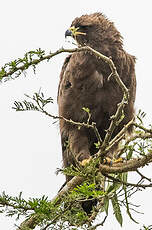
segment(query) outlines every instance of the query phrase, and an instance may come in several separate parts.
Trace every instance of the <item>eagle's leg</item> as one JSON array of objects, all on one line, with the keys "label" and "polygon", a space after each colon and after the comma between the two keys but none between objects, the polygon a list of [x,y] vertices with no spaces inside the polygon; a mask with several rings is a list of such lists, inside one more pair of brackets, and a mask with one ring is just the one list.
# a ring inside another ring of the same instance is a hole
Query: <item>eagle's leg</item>
[{"label": "eagle's leg", "polygon": [[85,163],[83,162],[89,162],[90,156],[88,139],[87,137],[84,129],[80,129],[80,130],[76,127],[69,131],[69,138],[70,150],[74,156],[77,161],[84,165]]}]

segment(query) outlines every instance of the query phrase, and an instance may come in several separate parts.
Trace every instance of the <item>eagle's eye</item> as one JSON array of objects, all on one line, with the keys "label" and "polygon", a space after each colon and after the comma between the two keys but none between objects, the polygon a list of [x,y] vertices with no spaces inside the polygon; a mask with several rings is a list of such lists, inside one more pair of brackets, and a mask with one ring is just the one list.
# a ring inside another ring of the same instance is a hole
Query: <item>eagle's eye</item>
[{"label": "eagle's eye", "polygon": [[80,25],[80,28],[86,28],[88,26],[86,25]]},{"label": "eagle's eye", "polygon": [[79,25],[79,29],[87,29],[89,27],[86,25]]}]

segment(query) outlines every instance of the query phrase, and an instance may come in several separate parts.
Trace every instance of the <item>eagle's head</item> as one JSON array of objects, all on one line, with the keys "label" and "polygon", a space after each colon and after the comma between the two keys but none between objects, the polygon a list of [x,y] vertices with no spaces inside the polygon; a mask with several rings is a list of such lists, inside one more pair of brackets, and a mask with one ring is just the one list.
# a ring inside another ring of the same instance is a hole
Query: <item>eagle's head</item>
[{"label": "eagle's head", "polygon": [[117,46],[117,48],[122,46],[122,38],[120,34],[112,22],[107,19],[103,14],[99,13],[92,13],[94,14],[87,15],[83,15],[80,17],[75,18],[71,25],[71,27],[65,32],[65,36],[71,36],[77,41],[78,45],[85,46],[83,45],[88,45],[95,49],[100,50],[99,46],[103,46],[103,44],[106,44],[110,46]]}]

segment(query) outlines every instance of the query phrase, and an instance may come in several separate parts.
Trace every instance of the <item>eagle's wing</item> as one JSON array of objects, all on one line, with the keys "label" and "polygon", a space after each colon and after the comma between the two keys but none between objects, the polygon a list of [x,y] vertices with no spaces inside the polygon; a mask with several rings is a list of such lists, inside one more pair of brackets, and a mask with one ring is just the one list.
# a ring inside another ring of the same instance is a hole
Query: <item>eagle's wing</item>
[{"label": "eagle's wing", "polygon": [[[83,107],[91,109],[91,112],[97,113],[98,111],[97,107],[100,107],[99,99],[99,95],[101,92],[101,88],[103,87],[104,81],[103,75],[97,71],[91,59],[86,60],[86,56],[78,54],[73,54],[66,58],[61,71],[58,92],[59,115],[71,120],[79,122],[87,122],[88,115],[83,109]],[[83,127],[79,128],[79,127],[68,123],[61,119],[60,122],[60,128],[62,149],[64,168],[72,164],[75,164],[75,161],[83,162],[85,160],[90,158],[90,148],[92,153],[91,145],[95,147],[94,143],[95,141],[95,135],[91,135],[89,129]],[[92,113],[92,117],[96,115]],[[95,120],[95,118],[92,119]]]},{"label": "eagle's wing", "polygon": [[60,79],[58,88],[57,101],[58,101],[59,96],[59,92],[62,80],[63,80],[64,74],[67,66],[71,57],[71,55],[70,55],[66,57],[62,67],[60,75]]}]

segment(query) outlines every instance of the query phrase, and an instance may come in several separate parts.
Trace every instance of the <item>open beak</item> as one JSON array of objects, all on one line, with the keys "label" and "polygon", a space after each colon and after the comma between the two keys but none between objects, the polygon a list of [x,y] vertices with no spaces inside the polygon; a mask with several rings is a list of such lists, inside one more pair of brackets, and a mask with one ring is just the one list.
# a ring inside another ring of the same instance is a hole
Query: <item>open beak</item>
[{"label": "open beak", "polygon": [[65,33],[65,37],[70,36],[74,37],[75,39],[77,35],[86,35],[86,33],[79,31],[79,27],[76,28],[73,26],[69,28]]}]

